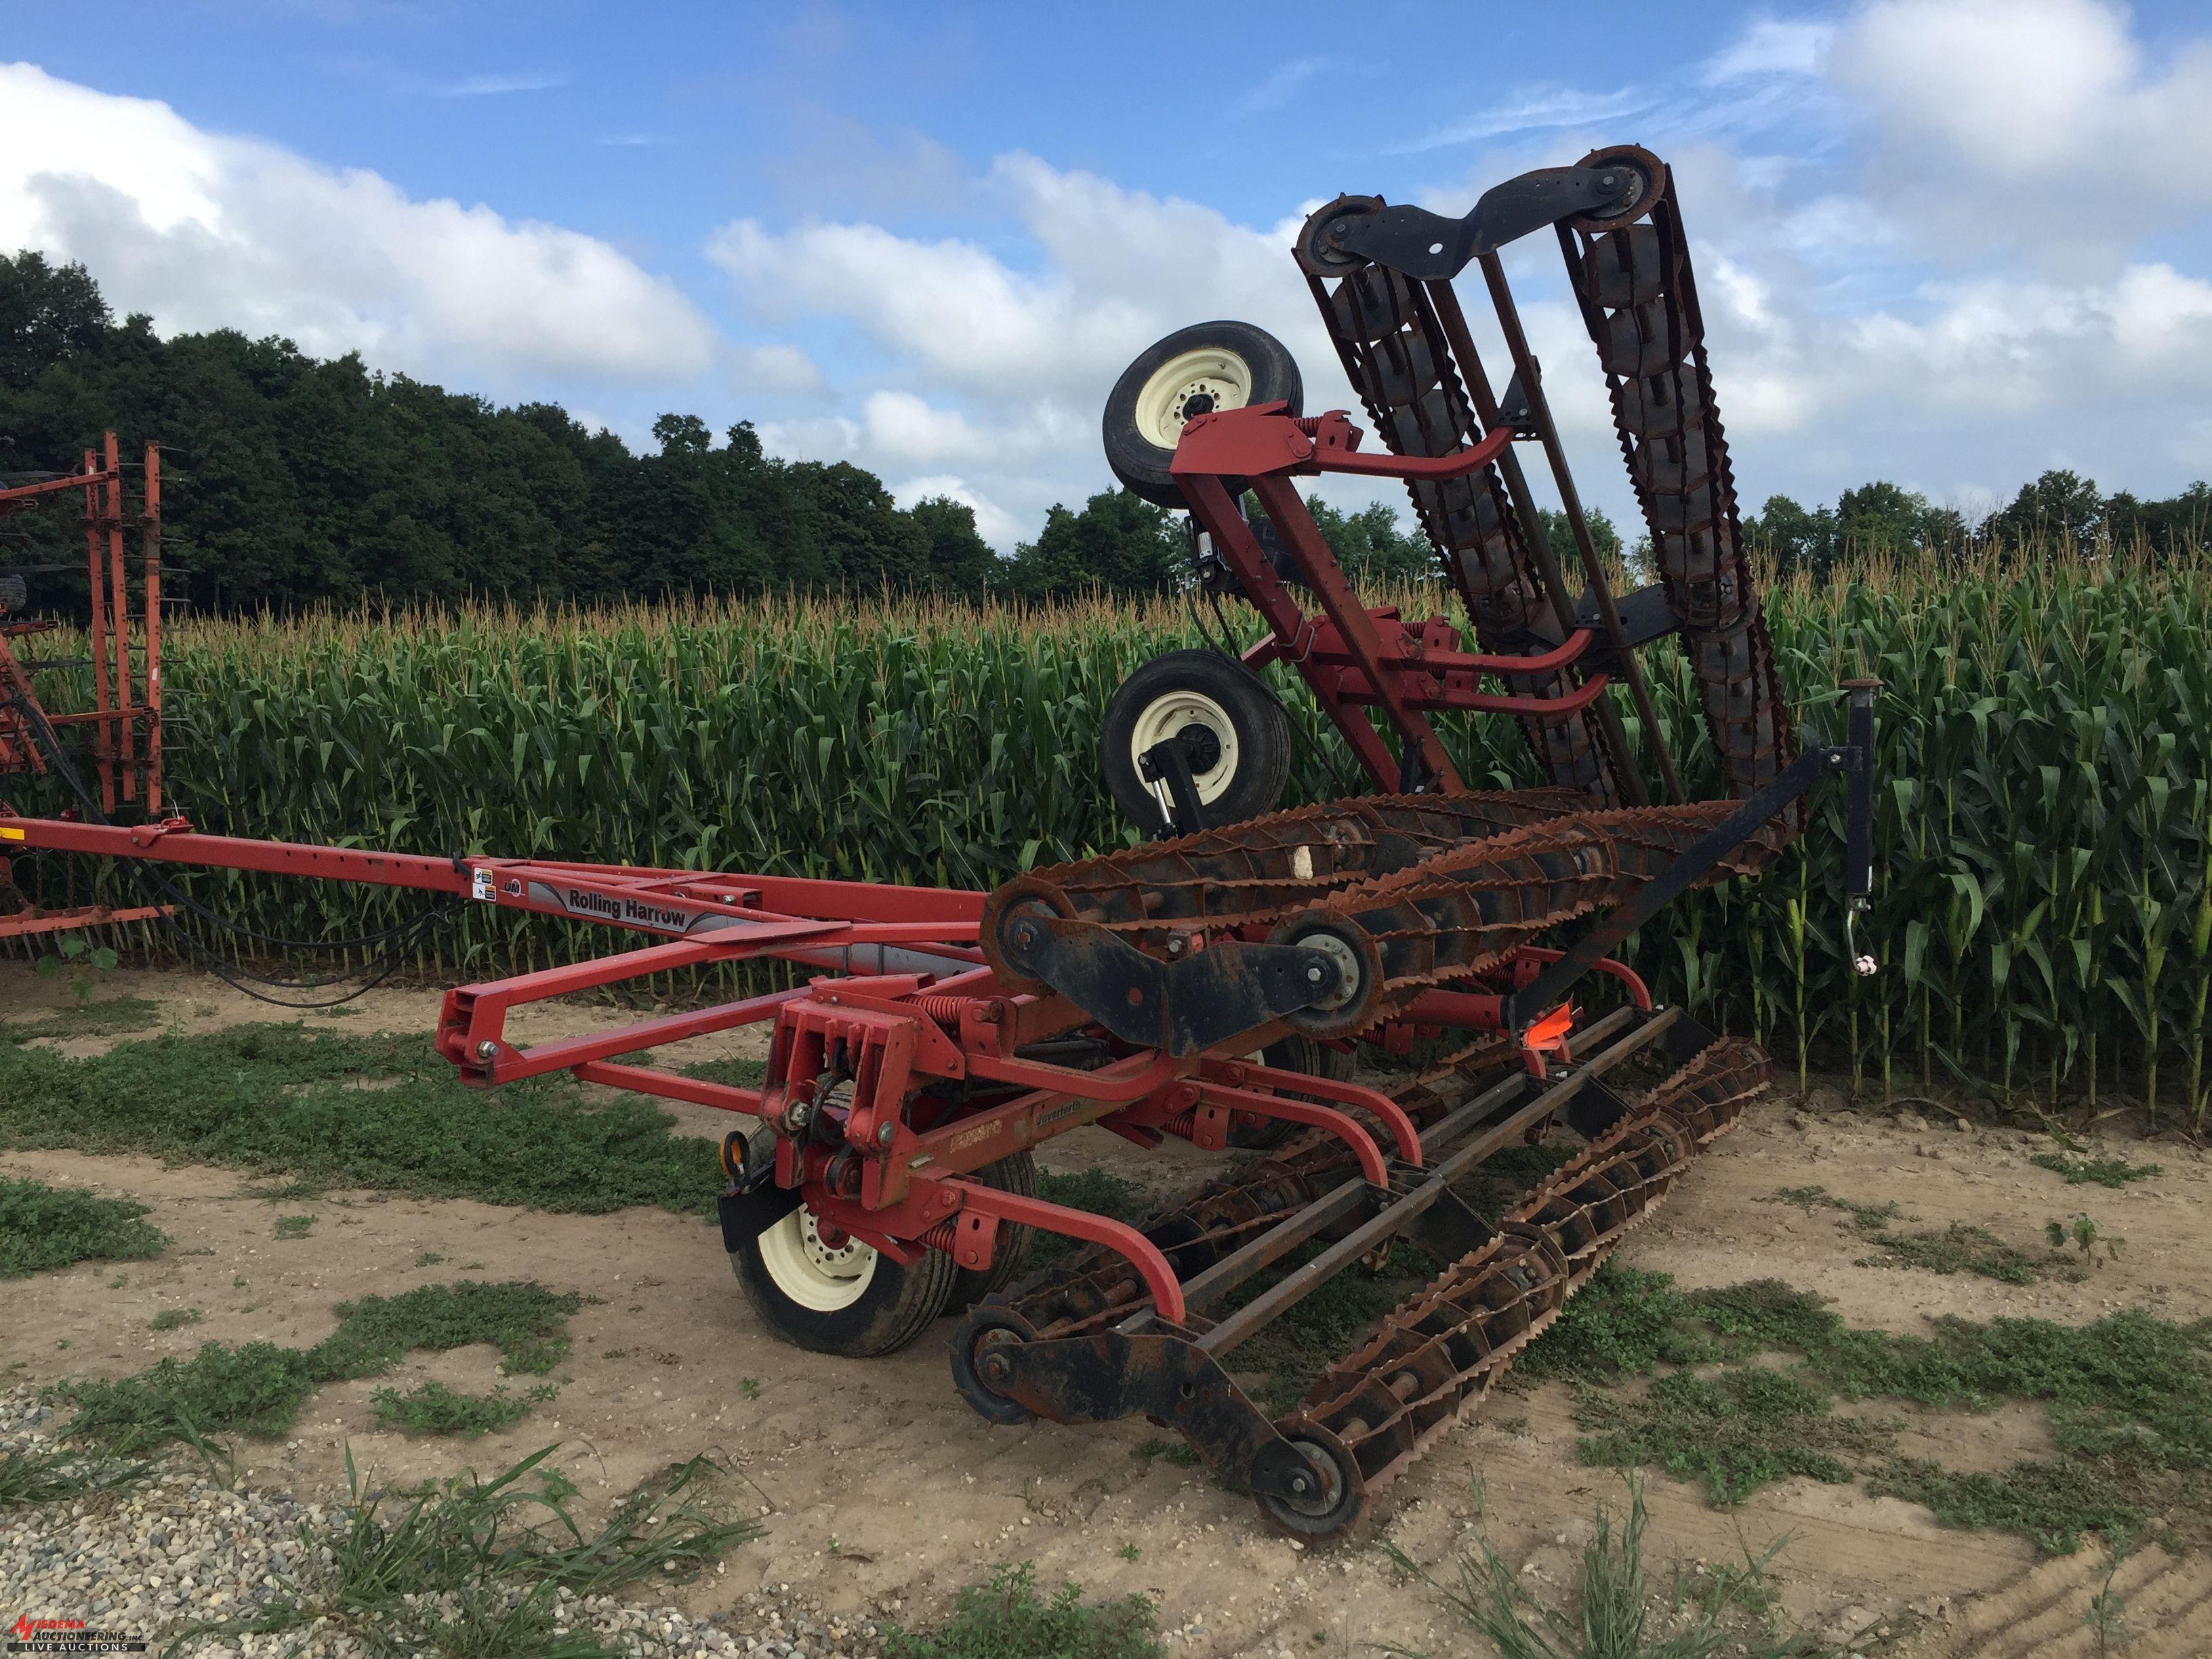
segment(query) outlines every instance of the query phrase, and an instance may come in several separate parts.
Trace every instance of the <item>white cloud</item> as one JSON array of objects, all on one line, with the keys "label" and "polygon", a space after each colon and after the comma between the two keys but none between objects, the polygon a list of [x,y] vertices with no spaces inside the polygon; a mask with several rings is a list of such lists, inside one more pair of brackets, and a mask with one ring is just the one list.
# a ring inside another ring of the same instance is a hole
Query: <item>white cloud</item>
[{"label": "white cloud", "polygon": [[1516,96],[1486,105],[1480,114],[1432,130],[1423,137],[1385,151],[1389,154],[1407,155],[1516,134],[1585,127],[1620,120],[1650,110],[1658,100],[1649,89],[1632,87],[1609,93],[1595,93],[1558,86],[1526,88]]},{"label": "white cloud", "polygon": [[725,226],[709,242],[708,255],[728,273],[744,305],[769,327],[830,318],[857,330],[882,362],[876,383],[839,414],[762,422],[763,440],[777,453],[812,459],[840,454],[890,477],[953,477],[997,514],[982,532],[1003,549],[1034,529],[1054,501],[1078,501],[1110,484],[1097,430],[1106,394],[1124,367],[1147,345],[1178,327],[1218,317],[1253,321],[1284,339],[1308,375],[1308,407],[1344,406],[1351,398],[1289,252],[1297,218],[1263,230],[1237,223],[1210,206],[1127,190],[1091,173],[1061,170],[1018,152],[999,159],[969,195],[1000,208],[1020,231],[1029,258],[1018,266],[1000,243],[899,235],[876,223],[808,219],[779,231],[748,217]]},{"label": "white cloud", "polygon": [[1763,16],[1753,19],[1741,34],[1705,64],[1702,76],[1709,85],[1761,75],[1809,76],[1820,69],[1834,34],[1834,26],[1823,22],[1792,21]]},{"label": "white cloud", "polygon": [[787,343],[732,348],[727,352],[732,383],[740,390],[780,396],[811,394],[826,390],[827,381],[819,368],[805,351]]},{"label": "white cloud", "polygon": [[1925,223],[1976,246],[1993,237],[2060,260],[2106,259],[2139,232],[2212,207],[2212,173],[2194,160],[2212,150],[2212,40],[2185,40],[2150,64],[2124,9],[2089,0],[1877,0],[1854,13],[1838,33],[1828,65],[1837,84],[1860,100],[1879,149],[1878,188],[1914,204]]},{"label": "white cloud", "polygon": [[163,331],[236,327],[250,333],[283,333],[317,356],[359,350],[375,365],[442,379],[489,374],[506,380],[569,374],[635,380],[690,380],[714,359],[718,340],[708,320],[678,289],[597,238],[450,200],[416,200],[373,171],[329,172],[272,144],[203,132],[161,102],[103,94],[21,64],[0,65],[0,246],[29,246],[88,264],[118,310],[147,311]]},{"label": "white cloud", "polygon": [[937,474],[913,477],[889,487],[894,499],[901,507],[910,508],[921,501],[943,497],[969,507],[975,514],[978,534],[995,547],[1006,548],[1035,533],[1038,526],[1017,520],[957,474]]},{"label": "white cloud", "polygon": [[495,96],[558,89],[569,82],[566,74],[523,72],[520,73],[483,73],[440,86],[435,89],[441,96],[454,98]]},{"label": "white cloud", "polygon": [[1232,119],[1276,111],[1286,106],[1297,91],[1316,76],[1330,68],[1335,60],[1311,56],[1284,63],[1231,106],[1229,114]]}]

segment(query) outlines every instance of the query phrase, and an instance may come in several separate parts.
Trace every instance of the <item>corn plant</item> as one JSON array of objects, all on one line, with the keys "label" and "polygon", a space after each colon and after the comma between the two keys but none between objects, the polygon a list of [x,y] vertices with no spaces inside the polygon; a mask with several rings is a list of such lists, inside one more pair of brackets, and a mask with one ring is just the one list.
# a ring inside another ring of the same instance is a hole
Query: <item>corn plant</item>
[{"label": "corn plant", "polygon": [[[1123,676],[1147,656],[1218,633],[1179,602],[1073,601],[1048,608],[820,598],[520,611],[511,608],[181,622],[169,630],[167,751],[173,793],[203,829],[307,841],[986,887],[1020,870],[1131,841],[1100,784],[1097,750],[1102,709]],[[1843,739],[1842,677],[1878,674],[1877,891],[1857,938],[1885,966],[1869,981],[1851,974],[1841,930],[1842,791],[1818,791],[1806,835],[1765,878],[1688,896],[1632,945],[1658,990],[1711,1023],[1761,1037],[1806,1071],[1818,1060],[1889,1086],[1893,1066],[2072,1095],[2117,1088],[2156,1103],[2180,1074],[2191,1121],[2205,1116],[2208,984],[2211,984],[2212,569],[2054,546],[2008,557],[1923,555],[1771,586],[1766,604],[1778,665],[1804,743]],[[411,895],[202,872],[185,878],[199,899],[266,933],[297,937],[362,933],[410,914]],[[610,947],[597,929],[471,908],[417,942],[415,969],[442,979],[533,967]],[[1666,640],[1644,653],[1657,720],[1695,797],[1718,787],[1688,661]],[[1342,744],[1288,670],[1273,668],[1296,733],[1291,799],[1325,799],[1359,787]],[[1525,744],[1510,720],[1446,718],[1443,737],[1471,787],[1519,787],[1536,778]],[[119,878],[49,861],[28,877],[55,900]],[[1414,615],[1449,602],[1419,588],[1385,595]],[[1246,644],[1256,624],[1232,605],[1225,621]]]}]

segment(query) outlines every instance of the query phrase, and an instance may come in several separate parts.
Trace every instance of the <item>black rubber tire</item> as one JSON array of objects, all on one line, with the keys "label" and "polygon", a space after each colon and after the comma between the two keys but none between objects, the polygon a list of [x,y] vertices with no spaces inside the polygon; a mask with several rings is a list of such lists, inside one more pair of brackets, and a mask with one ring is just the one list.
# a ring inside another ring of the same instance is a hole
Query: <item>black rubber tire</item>
[{"label": "black rubber tire", "polygon": [[[1139,430],[1137,417],[1139,394],[1155,372],[1183,353],[1211,347],[1232,352],[1244,362],[1251,378],[1248,404],[1286,401],[1291,416],[1302,413],[1303,385],[1297,364],[1285,347],[1265,331],[1243,321],[1217,320],[1182,328],[1153,344],[1131,362],[1115,386],[1106,403],[1102,428],[1104,452],[1111,471],[1126,488],[1154,504],[1181,511],[1188,503],[1169,471],[1175,450],[1159,446]],[[1228,482],[1232,498],[1242,494],[1241,480]]]},{"label": "black rubber tire", "polygon": [[[984,1270],[957,1269],[951,1299],[952,1310],[963,1312],[988,1296],[1010,1287],[1025,1269],[1035,1231],[1030,1225],[1002,1222],[991,1265]],[[998,1159],[975,1170],[970,1177],[996,1189],[1032,1198],[1038,1194],[1037,1175],[1033,1152],[1024,1150]]]},{"label": "black rubber tire", "polygon": [[[1270,1066],[1339,1081],[1350,1081],[1354,1069],[1352,1055],[1300,1033],[1290,1033],[1261,1051],[1261,1062]],[[1237,1150],[1267,1150],[1281,1144],[1304,1126],[1284,1120],[1266,1120],[1232,1127],[1227,1144]]]},{"label": "black rubber tire", "polygon": [[915,1262],[905,1267],[879,1255],[872,1279],[860,1297],[849,1306],[826,1312],[808,1308],[786,1294],[769,1274],[755,1237],[731,1254],[732,1266],[745,1299],[769,1330],[780,1339],[807,1351],[853,1358],[873,1358],[896,1352],[916,1340],[948,1306],[958,1269],[949,1254],[926,1249]]},{"label": "black rubber tire", "polygon": [[1176,692],[1196,691],[1219,707],[1227,716],[1237,745],[1237,765],[1224,788],[1204,809],[1208,827],[1238,822],[1273,811],[1289,779],[1291,738],[1288,713],[1255,672],[1215,650],[1192,648],[1167,653],[1141,665],[1126,679],[1106,707],[1101,730],[1101,767],[1108,786],[1126,818],[1148,833],[1160,827],[1163,817],[1158,801],[1139,772],[1131,745],[1140,719],[1153,703]]}]

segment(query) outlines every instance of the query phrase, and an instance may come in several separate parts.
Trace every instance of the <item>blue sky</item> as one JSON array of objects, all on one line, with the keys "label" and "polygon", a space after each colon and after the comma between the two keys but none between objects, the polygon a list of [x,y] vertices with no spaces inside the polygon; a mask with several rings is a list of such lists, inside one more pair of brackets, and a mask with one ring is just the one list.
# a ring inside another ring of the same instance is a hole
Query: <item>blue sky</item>
[{"label": "blue sky", "polygon": [[[119,307],[149,311],[163,331],[232,325],[506,400],[549,397],[640,443],[664,409],[756,422],[780,453],[860,460],[907,499],[940,490],[971,501],[994,541],[1032,533],[1045,506],[1104,486],[1096,411],[1119,366],[1162,332],[1209,316],[1243,316],[1281,333],[1308,369],[1310,405],[1346,401],[1286,248],[1305,210],[1346,189],[1461,211],[1486,184],[1605,143],[1644,142],[1672,161],[1700,267],[1721,405],[1749,505],[1778,490],[1814,501],[1880,476],[1975,509],[2054,464],[2153,495],[2212,472],[2212,25],[2197,8],[2057,0],[1893,0],[1844,7],[1073,6],[441,4],[426,0],[174,0],[113,7],[96,31],[65,6],[0,4],[0,240],[85,260]],[[1623,507],[1589,346],[1565,307],[1555,258],[1532,246],[1515,268],[1589,495]]]}]

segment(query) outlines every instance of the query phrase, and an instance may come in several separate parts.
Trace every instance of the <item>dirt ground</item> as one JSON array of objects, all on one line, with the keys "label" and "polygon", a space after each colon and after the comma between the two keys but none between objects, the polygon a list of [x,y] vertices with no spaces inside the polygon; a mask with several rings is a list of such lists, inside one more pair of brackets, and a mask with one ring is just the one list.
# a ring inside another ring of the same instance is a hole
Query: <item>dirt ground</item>
[{"label": "dirt ground", "polygon": [[[1308,1553],[1267,1531],[1250,1501],[1137,1448],[1157,1432],[1140,1421],[1087,1430],[987,1425],[953,1393],[939,1337],[879,1361],[838,1361],[778,1345],[751,1318],[709,1224],[653,1210],[585,1218],[352,1192],[280,1206],[319,1219],[304,1240],[275,1240],[270,1203],[246,1195],[240,1173],[138,1158],[0,1154],[0,1170],[137,1198],[175,1243],[155,1261],[96,1264],[0,1284],[7,1382],[121,1376],[210,1340],[310,1345],[331,1332],[335,1302],[456,1277],[526,1278],[586,1294],[558,1398],[509,1430],[471,1443],[410,1438],[368,1426],[371,1389],[431,1379],[481,1392],[499,1380],[490,1348],[415,1356],[389,1377],[324,1389],[288,1440],[240,1446],[253,1480],[323,1494],[343,1487],[344,1450],[384,1479],[500,1468],[556,1437],[569,1471],[610,1494],[700,1450],[732,1462],[757,1490],[766,1533],[675,1601],[711,1613],[763,1583],[806,1589],[830,1606],[925,1620],[997,1563],[1033,1559],[1042,1583],[1073,1577],[1093,1595],[1152,1596],[1180,1652],[1206,1656],[1351,1653],[1389,1642],[1438,1656],[1486,1650],[1371,1545],[1381,1535],[1442,1577],[1479,1528],[1536,1586],[1568,1584],[1596,1501],[1620,1497],[1619,1477],[1581,1464],[1565,1390],[1539,1386],[1450,1433],[1382,1498],[1367,1543]],[[1806,1100],[1779,1089],[1692,1171],[1620,1257],[1698,1287],[1771,1276],[1830,1297],[1850,1322],[1911,1333],[1933,1315],[2036,1315],[2078,1324],[2126,1305],[2185,1319],[2212,1315],[2211,1166],[2188,1148],[2160,1146],[2160,1178],[2121,1190],[2073,1187],[2029,1163],[2019,1133],[1844,1106],[1838,1092],[1817,1087]],[[1773,1575],[1790,1616],[1852,1650],[1929,1658],[2097,1651],[2081,1615],[2107,1569],[2096,1549],[2044,1561],[2015,1537],[1943,1529],[1920,1507],[1799,1479],[1768,1486],[1730,1512],[1656,1474],[1649,1479],[1656,1568],[1733,1559],[1788,1535]],[[1860,1266],[1846,1218],[1771,1201],[1777,1188],[1814,1183],[1856,1202],[1899,1201],[1916,1227],[1970,1221],[2027,1244],[2048,1218],[2089,1208],[2126,1249],[2078,1282],[2025,1285]],[[2136,1656],[2212,1652],[2212,1564],[2145,1550],[2121,1567]],[[1954,1468],[1997,1468],[2048,1447],[2043,1413],[2034,1408],[1921,1420],[1915,1431]],[[179,1030],[283,1017],[198,976],[118,972],[100,993],[155,997]],[[1164,1191],[1190,1184],[1212,1161],[1187,1148],[1146,1156],[1101,1132],[1080,1131],[1045,1150],[1049,1168],[1104,1167]],[[377,991],[331,1028],[429,1034],[435,992]],[[66,989],[0,963],[0,1012],[63,1005]],[[525,1038],[609,1024],[605,1007],[543,1011]],[[148,1322],[167,1308],[203,1309],[201,1322],[156,1334]],[[684,1127],[719,1133],[721,1115],[699,1110]]]}]

